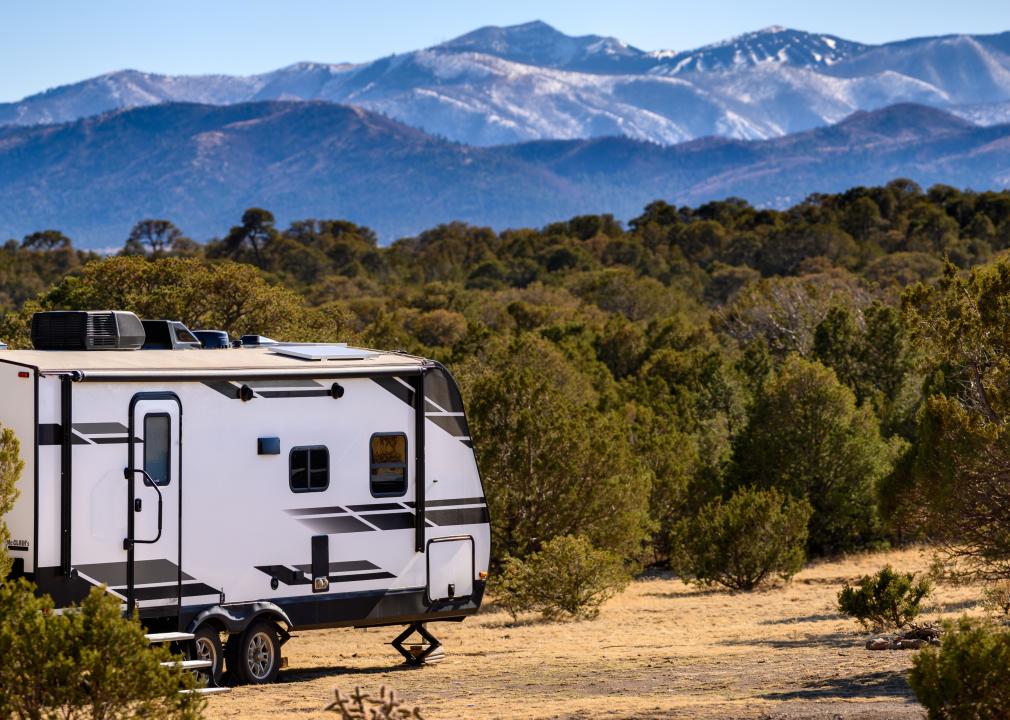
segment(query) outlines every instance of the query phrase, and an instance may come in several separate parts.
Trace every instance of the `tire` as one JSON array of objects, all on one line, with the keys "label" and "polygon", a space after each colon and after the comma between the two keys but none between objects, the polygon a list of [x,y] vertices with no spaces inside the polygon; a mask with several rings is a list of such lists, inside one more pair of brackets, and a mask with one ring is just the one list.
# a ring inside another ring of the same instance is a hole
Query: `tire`
[{"label": "tire", "polygon": [[194,633],[194,638],[191,642],[187,654],[192,660],[210,660],[214,663],[212,667],[195,671],[207,678],[207,684],[211,687],[220,687],[224,668],[224,654],[219,632],[215,627],[209,624],[202,624]]},{"label": "tire", "polygon": [[253,623],[240,635],[230,637],[227,647],[228,670],[233,681],[242,684],[263,684],[275,681],[281,664],[281,650],[280,634],[275,624],[266,620],[258,620]]}]

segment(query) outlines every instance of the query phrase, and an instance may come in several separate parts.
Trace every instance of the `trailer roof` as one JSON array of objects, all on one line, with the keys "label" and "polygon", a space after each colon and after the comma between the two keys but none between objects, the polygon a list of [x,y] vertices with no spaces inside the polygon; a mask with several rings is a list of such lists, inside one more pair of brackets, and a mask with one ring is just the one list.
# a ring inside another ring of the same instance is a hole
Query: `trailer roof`
[{"label": "trailer roof", "polygon": [[0,350],[0,362],[13,363],[34,368],[43,373],[83,372],[156,374],[235,373],[242,374],[252,372],[283,373],[291,371],[303,374],[319,371],[328,374],[343,372],[358,373],[402,367],[420,367],[429,363],[425,359],[400,353],[376,351],[366,357],[314,360],[300,358],[275,352],[271,346],[207,350],[127,350],[69,351]]}]

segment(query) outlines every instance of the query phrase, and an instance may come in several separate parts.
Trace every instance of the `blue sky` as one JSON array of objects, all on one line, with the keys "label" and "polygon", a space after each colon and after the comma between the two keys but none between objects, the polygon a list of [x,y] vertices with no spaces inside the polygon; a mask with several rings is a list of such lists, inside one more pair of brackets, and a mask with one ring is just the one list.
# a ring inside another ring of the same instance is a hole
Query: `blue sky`
[{"label": "blue sky", "polygon": [[191,73],[253,74],[304,60],[324,62],[361,61],[432,45],[486,24],[507,25],[540,18],[568,34],[612,34],[642,49],[686,49],[775,24],[875,43],[915,36],[951,33],[988,33],[1010,30],[1010,3],[1006,0],[729,0],[589,0],[562,2],[527,0],[492,2],[484,0],[171,0],[10,0],[0,3],[0,101],[11,101],[50,87],[125,68],[172,74]]}]

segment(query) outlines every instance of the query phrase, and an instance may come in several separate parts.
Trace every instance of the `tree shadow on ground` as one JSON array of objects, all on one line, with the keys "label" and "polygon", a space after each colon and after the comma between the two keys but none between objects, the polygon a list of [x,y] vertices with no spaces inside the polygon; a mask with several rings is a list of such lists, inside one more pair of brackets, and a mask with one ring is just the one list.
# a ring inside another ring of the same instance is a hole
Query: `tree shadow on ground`
[{"label": "tree shadow on ground", "polygon": [[526,614],[515,619],[509,618],[489,621],[482,623],[481,627],[493,629],[511,629],[532,626],[543,626],[568,622],[572,622],[563,619],[553,620],[544,619],[540,616],[535,614]]},{"label": "tree shadow on ground", "polygon": [[860,644],[859,638],[848,632],[835,632],[833,633],[805,634],[801,637],[793,638],[760,639],[756,638],[725,640],[719,642],[723,645],[736,646],[761,646],[779,649],[790,649],[812,647],[824,647],[849,648]]},{"label": "tree shadow on ground", "polygon": [[855,579],[851,577],[838,576],[834,577],[817,577],[793,579],[794,583],[802,585],[829,585],[836,586],[840,589],[844,584],[853,582]]},{"label": "tree shadow on ground", "polygon": [[786,625],[796,623],[807,623],[827,621],[841,620],[845,617],[839,613],[823,613],[812,615],[761,620],[758,624],[765,625]]},{"label": "tree shadow on ground", "polygon": [[337,665],[281,670],[278,676],[279,682],[303,682],[321,678],[345,675],[369,675],[421,670],[425,666],[416,666],[399,663],[392,658],[389,665],[360,667]]},{"label": "tree shadow on ground", "polygon": [[814,700],[834,698],[850,699],[859,698],[867,699],[884,698],[914,698],[904,671],[888,670],[843,677],[828,678],[807,683],[800,689],[767,693],[760,696],[764,699],[775,700]]},{"label": "tree shadow on ground", "polygon": [[663,592],[646,592],[642,594],[646,597],[651,597],[665,599],[680,599],[701,598],[719,595],[731,596],[733,592],[722,588],[709,588],[705,589],[693,588],[685,584],[683,589]]},{"label": "tree shadow on ground", "polygon": [[977,599],[968,599],[963,601],[951,602],[937,603],[926,609],[930,611],[941,613],[954,613],[973,609],[980,604]]}]

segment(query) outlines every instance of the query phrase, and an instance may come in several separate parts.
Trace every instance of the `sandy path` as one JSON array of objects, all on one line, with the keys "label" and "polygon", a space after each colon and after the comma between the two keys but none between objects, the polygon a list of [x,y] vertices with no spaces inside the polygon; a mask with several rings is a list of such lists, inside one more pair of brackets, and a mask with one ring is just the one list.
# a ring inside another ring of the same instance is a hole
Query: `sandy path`
[{"label": "sandy path", "polygon": [[[786,587],[747,595],[697,590],[667,576],[642,579],[607,604],[596,622],[512,624],[504,612],[487,612],[463,622],[430,626],[447,648],[444,662],[417,669],[403,669],[389,643],[397,629],[315,631],[298,634],[283,649],[290,663],[275,686],[236,688],[229,694],[212,698],[207,712],[210,718],[336,717],[321,711],[338,687],[346,693],[358,686],[377,692],[380,685],[394,688],[409,706],[419,705],[427,718],[826,718],[924,718],[904,679],[912,657],[909,651],[869,652],[862,647],[867,634],[834,611],[834,597],[843,582],[891,563],[901,569],[926,570],[929,558],[923,550],[857,556],[807,568]],[[924,618],[952,617],[974,608],[978,589],[939,587]]]}]

